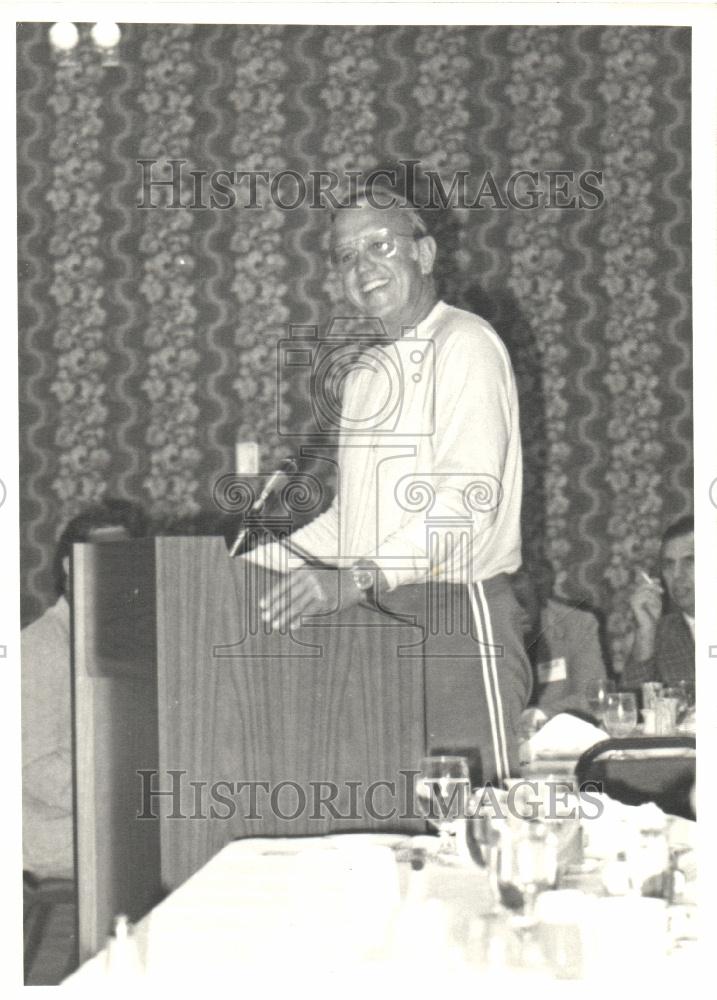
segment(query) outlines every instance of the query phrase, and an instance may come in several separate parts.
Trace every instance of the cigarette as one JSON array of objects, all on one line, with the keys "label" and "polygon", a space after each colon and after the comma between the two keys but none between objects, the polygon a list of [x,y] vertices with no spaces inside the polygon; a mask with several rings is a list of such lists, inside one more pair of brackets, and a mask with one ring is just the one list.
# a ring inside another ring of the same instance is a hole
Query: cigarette
[{"label": "cigarette", "polygon": [[661,588],[659,581],[654,578],[650,577],[644,570],[640,569],[639,572],[640,575],[647,584],[651,586]]}]

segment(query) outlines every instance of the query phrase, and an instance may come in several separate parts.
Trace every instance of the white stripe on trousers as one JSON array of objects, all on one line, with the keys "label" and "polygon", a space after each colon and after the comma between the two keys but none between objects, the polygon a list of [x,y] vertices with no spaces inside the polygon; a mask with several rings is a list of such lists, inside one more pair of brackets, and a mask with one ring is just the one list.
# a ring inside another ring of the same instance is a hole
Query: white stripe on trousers
[{"label": "white stripe on trousers", "polygon": [[476,626],[477,636],[482,648],[481,657],[483,679],[490,722],[493,747],[496,765],[496,774],[499,781],[509,776],[509,769],[502,700],[498,680],[496,659],[494,653],[493,632],[489,607],[481,581],[468,586]]}]

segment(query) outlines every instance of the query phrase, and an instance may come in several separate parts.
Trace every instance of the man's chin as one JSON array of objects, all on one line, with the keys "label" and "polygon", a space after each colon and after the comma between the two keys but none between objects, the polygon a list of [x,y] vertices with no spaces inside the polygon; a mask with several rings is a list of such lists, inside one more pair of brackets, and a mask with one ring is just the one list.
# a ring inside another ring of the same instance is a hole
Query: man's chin
[{"label": "man's chin", "polygon": [[386,296],[377,293],[362,296],[360,304],[361,309],[364,315],[369,316],[374,316],[383,319],[388,319],[395,311],[395,304],[387,300]]}]

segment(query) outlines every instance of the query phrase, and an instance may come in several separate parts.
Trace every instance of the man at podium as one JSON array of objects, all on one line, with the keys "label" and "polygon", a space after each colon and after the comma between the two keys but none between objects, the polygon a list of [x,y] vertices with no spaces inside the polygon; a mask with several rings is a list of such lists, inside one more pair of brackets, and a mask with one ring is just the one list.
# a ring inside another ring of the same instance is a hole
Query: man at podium
[{"label": "man at podium", "polygon": [[[520,521],[522,470],[517,391],[507,350],[487,321],[438,300],[433,271],[439,249],[420,210],[380,183],[361,186],[351,205],[332,212],[331,259],[342,280],[346,298],[359,316],[381,332],[368,347],[365,338],[345,380],[337,426],[339,485],[331,508],[284,540],[294,565],[260,601],[264,621],[276,629],[297,627],[306,616],[368,602],[389,613],[422,608],[428,640],[425,652],[426,752],[462,752],[473,760],[474,780],[501,780],[516,770],[518,721],[531,693],[531,672],[522,642],[520,613],[507,576],[520,566]],[[316,572],[316,562],[336,566],[335,573]],[[345,345],[336,348],[337,359],[346,357]],[[322,392],[321,379],[314,379],[315,391]],[[261,549],[249,558],[263,560]]]}]

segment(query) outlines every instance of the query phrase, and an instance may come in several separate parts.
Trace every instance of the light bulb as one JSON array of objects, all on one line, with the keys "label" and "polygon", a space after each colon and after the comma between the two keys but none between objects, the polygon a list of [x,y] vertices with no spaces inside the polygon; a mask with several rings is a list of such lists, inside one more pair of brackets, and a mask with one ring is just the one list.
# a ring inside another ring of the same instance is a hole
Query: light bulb
[{"label": "light bulb", "polygon": [[101,49],[112,49],[118,44],[121,36],[121,32],[119,27],[115,22],[101,21],[95,24],[91,30],[91,37],[94,43]]},{"label": "light bulb", "polygon": [[79,34],[76,26],[73,22],[65,21],[54,23],[49,31],[49,38],[52,46],[61,51],[69,51],[77,45],[79,38]]}]

